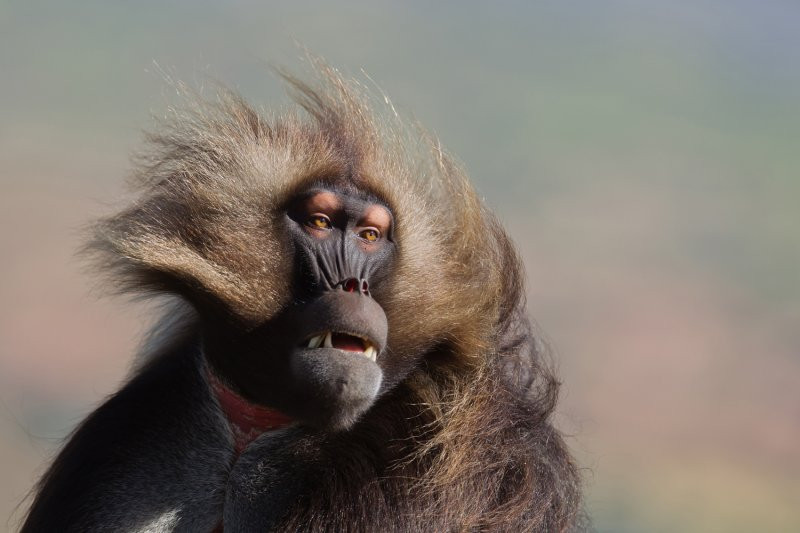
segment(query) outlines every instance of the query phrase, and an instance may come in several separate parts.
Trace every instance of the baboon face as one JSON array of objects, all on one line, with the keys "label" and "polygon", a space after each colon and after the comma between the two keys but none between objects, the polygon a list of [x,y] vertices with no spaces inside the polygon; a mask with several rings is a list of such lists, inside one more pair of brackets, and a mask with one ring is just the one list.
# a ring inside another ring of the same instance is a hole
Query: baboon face
[{"label": "baboon face", "polygon": [[306,423],[336,429],[346,428],[375,401],[383,379],[382,356],[387,344],[388,323],[386,315],[378,300],[389,282],[396,250],[392,237],[394,219],[391,210],[374,196],[351,185],[314,185],[293,196],[283,207],[282,228],[292,251],[292,279],[286,279],[287,303],[279,313],[252,331],[210,341],[207,353],[214,367],[247,398],[256,403],[275,408]]}]

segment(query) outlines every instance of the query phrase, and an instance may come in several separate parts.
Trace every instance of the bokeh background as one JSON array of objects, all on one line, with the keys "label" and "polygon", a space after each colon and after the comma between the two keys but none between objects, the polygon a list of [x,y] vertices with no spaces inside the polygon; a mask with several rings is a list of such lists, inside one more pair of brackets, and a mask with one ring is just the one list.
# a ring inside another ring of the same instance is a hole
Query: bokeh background
[{"label": "bokeh background", "polygon": [[124,198],[130,153],[140,146],[143,131],[176,100],[168,76],[202,87],[221,79],[261,106],[287,105],[285,91],[266,64],[304,69],[295,40],[355,77],[363,68],[403,114],[429,126],[469,170],[479,190],[504,221],[527,261],[530,310],[556,352],[564,385],[558,421],[585,470],[587,505],[598,531],[800,531],[800,3],[794,0],[611,0],[335,2],[78,2],[0,0],[0,529],[15,531],[25,504],[19,505],[64,435],[123,380],[151,313],[146,305],[98,298],[76,252],[84,224]]}]

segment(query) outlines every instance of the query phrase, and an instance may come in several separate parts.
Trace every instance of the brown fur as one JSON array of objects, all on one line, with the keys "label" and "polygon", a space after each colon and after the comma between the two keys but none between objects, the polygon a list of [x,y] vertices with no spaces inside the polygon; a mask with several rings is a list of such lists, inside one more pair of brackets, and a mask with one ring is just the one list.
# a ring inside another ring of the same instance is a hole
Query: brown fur
[{"label": "brown fur", "polygon": [[[283,304],[288,268],[284,241],[274,222],[291,194],[315,181],[340,181],[373,192],[391,207],[396,217],[397,266],[391,286],[373,294],[386,310],[389,322],[388,350],[419,360],[414,370],[349,432],[331,437],[331,468],[308,503],[291,511],[286,530],[439,531],[565,531],[575,526],[581,502],[578,473],[562,439],[550,421],[559,389],[526,320],[521,263],[505,232],[476,195],[463,172],[429,135],[405,126],[392,115],[375,117],[364,90],[323,65],[317,65],[322,81],[318,90],[287,75],[297,101],[310,116],[310,120],[292,112],[267,121],[233,93],[225,91],[212,103],[198,98],[185,110],[175,111],[159,132],[148,137],[150,150],[141,160],[134,182],[141,196],[131,208],[99,224],[92,246],[117,283],[132,291],[174,292],[200,307],[217,298],[236,321],[254,326],[269,318]],[[374,469],[355,475],[345,467],[350,453],[373,458]]]}]

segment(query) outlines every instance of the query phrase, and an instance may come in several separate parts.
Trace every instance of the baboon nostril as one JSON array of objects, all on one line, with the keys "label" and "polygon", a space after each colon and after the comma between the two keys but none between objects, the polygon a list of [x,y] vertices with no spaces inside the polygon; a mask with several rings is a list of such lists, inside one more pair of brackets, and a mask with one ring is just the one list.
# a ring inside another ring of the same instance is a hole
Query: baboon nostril
[{"label": "baboon nostril", "polygon": [[359,285],[359,281],[355,278],[351,278],[344,281],[342,285],[343,289],[347,292],[354,292],[358,290]]},{"label": "baboon nostril", "polygon": [[369,288],[368,284],[366,280],[362,280],[361,285],[361,292],[366,295],[369,295]]}]

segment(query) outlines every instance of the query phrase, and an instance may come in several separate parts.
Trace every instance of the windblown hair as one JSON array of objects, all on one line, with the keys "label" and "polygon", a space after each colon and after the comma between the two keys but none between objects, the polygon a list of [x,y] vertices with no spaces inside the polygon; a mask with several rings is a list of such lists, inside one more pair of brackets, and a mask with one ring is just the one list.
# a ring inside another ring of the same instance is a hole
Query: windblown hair
[{"label": "windblown hair", "polygon": [[140,160],[133,181],[140,198],[130,209],[98,223],[91,247],[118,287],[138,293],[171,293],[199,308],[217,301],[227,318],[253,327],[269,319],[285,303],[289,261],[285,239],[277,230],[277,220],[291,195],[315,183],[349,186],[371,193],[392,208],[396,222],[397,263],[389,284],[374,295],[386,311],[389,324],[388,351],[401,355],[408,368],[386,373],[400,378],[351,430],[331,435],[327,470],[309,500],[289,513],[286,530],[441,531],[562,531],[574,528],[580,514],[581,499],[579,473],[560,435],[551,422],[559,387],[526,316],[522,265],[508,236],[474,191],[463,171],[442,149],[435,138],[398,120],[391,106],[377,115],[367,91],[324,65],[317,65],[320,83],[312,87],[288,75],[284,76],[302,110],[267,119],[231,92],[223,90],[212,102],[196,96],[149,137],[148,151]]}]

